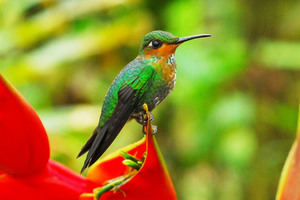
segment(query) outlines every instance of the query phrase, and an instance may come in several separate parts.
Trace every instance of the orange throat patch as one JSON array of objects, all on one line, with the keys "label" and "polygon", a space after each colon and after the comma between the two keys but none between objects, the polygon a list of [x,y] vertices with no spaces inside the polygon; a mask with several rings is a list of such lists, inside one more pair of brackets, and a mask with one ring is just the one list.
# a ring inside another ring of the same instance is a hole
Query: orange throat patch
[{"label": "orange throat patch", "polygon": [[169,44],[165,43],[158,49],[147,49],[144,54],[145,58],[150,59],[154,57],[158,58],[156,59],[158,60],[153,63],[152,63],[158,73],[162,75],[163,79],[167,82],[171,90],[172,88],[173,90],[176,80],[176,64],[174,55],[176,48],[180,45],[178,44]]}]

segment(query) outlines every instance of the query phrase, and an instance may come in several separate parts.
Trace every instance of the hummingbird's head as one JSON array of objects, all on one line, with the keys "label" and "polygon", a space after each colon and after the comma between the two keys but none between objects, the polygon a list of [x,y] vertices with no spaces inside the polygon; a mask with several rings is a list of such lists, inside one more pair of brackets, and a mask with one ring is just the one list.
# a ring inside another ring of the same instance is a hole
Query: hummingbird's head
[{"label": "hummingbird's head", "polygon": [[209,37],[212,35],[208,34],[204,34],[185,37],[180,38],[175,36],[168,32],[157,30],[159,31],[153,31],[145,35],[141,42],[139,53],[139,55],[142,55],[146,57],[150,57],[154,56],[159,57],[168,57],[175,53],[176,48],[181,44],[186,41],[193,39],[205,37]]}]

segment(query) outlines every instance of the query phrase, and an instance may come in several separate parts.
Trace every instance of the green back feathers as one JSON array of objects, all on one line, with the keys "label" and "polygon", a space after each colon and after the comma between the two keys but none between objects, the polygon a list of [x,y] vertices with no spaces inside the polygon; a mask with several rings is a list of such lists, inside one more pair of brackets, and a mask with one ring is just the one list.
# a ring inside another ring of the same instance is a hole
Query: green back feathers
[{"label": "green back feathers", "polygon": [[100,127],[101,127],[109,120],[113,113],[115,109],[118,102],[118,93],[120,89],[126,85],[132,86],[131,87],[135,90],[139,90],[141,95],[143,95],[143,94],[147,88],[148,87],[142,87],[150,80],[151,80],[155,69],[150,65],[143,62],[145,61],[141,59],[135,59],[126,66],[115,79],[108,91],[102,107],[102,111],[99,123]]}]

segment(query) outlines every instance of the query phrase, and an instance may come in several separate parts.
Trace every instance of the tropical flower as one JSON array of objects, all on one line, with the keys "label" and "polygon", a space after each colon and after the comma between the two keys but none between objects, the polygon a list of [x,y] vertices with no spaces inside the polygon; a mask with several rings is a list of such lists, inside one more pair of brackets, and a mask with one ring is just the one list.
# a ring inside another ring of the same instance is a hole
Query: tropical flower
[{"label": "tropical flower", "polygon": [[141,140],[95,163],[88,172],[86,177],[80,176],[61,164],[49,159],[49,144],[47,135],[44,126],[36,113],[23,97],[18,92],[15,88],[0,75],[0,199],[11,200],[23,199],[24,200],[56,200],[95,199],[95,197],[105,200],[112,199],[128,199],[132,200],[139,199],[149,200],[158,199],[167,199],[171,200],[176,199],[176,194],[174,188],[155,139],[152,133],[152,127],[149,121],[145,129],[145,137]]}]

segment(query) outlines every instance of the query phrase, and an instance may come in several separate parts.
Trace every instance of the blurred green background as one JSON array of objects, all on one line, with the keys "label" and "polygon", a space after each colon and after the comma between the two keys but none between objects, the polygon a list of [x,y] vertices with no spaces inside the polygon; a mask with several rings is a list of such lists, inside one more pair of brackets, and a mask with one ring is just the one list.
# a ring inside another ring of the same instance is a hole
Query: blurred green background
[{"label": "blurred green background", "polygon": [[[0,72],[11,81],[33,106],[41,117],[48,132],[51,144],[51,157],[65,164],[78,172],[85,158],[75,159],[77,154],[97,124],[104,96],[111,82],[121,69],[137,55],[139,42],[145,33],[159,29],[171,32],[175,35],[182,36],[209,32],[213,37],[186,43],[178,48],[176,55],[177,63],[177,83],[175,89],[169,96],[154,112],[155,118],[154,124],[158,125],[157,138],[174,182],[180,200],[233,200],[250,199],[261,200],[274,199],[281,170],[295,135],[300,89],[300,2],[296,0],[275,1],[243,0],[146,0],[20,0],[0,0]],[[142,138],[141,127],[134,121],[128,123],[108,151],[108,153]]]}]

